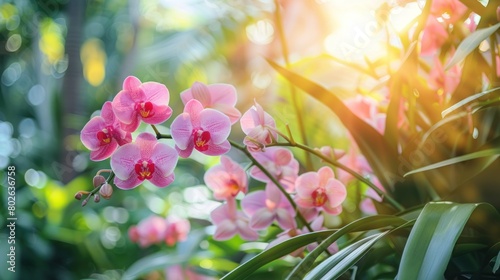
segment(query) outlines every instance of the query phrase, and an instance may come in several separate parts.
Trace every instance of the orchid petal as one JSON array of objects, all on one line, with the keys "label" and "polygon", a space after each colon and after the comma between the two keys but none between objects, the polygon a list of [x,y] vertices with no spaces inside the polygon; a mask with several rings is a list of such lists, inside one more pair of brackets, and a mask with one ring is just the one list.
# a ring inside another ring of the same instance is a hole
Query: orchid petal
[{"label": "orchid petal", "polygon": [[193,144],[192,135],[193,131],[193,127],[191,121],[190,115],[187,113],[182,113],[174,119],[171,125],[171,131],[172,137],[179,149],[184,150],[190,145],[188,144]]}]

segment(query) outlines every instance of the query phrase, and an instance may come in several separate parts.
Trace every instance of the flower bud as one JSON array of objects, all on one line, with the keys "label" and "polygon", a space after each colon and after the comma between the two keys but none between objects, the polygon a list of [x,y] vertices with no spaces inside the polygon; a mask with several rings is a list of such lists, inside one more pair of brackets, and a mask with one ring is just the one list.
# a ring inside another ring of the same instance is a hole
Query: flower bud
[{"label": "flower bud", "polygon": [[500,23],[500,6],[498,6],[496,10],[496,13],[497,19]]},{"label": "flower bud", "polygon": [[94,188],[100,187],[100,186],[106,182],[105,176],[104,178],[102,175],[96,175],[93,179],[93,184]]},{"label": "flower bud", "polygon": [[100,202],[100,196],[97,194],[95,194],[94,197],[94,202],[96,203]]},{"label": "flower bud", "polygon": [[74,199],[80,200],[81,200],[81,199],[83,195],[80,191],[76,193],[74,197],[76,198]]},{"label": "flower bud", "polygon": [[113,190],[112,185],[107,183],[104,183],[101,187],[99,191],[99,194],[105,199],[110,199],[111,195],[112,197]]}]

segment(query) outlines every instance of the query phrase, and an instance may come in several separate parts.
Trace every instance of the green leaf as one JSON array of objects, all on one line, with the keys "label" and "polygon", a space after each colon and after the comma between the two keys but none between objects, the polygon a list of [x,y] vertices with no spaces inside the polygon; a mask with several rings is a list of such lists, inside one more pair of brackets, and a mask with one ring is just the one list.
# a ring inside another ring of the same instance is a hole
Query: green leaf
[{"label": "green leaf", "polygon": [[340,237],[347,233],[352,232],[369,229],[377,229],[385,227],[392,227],[399,226],[407,222],[405,219],[396,216],[384,215],[377,215],[375,216],[365,217],[352,222],[349,224],[343,227],[323,241],[323,242],[306,256],[294,269],[286,279],[301,279],[309,270],[319,255]]},{"label": "green leaf", "polygon": [[[356,262],[362,257],[362,253],[366,251],[365,249],[369,248],[377,241],[382,237],[386,235],[382,233],[378,234],[375,234],[364,238],[350,245],[323,261],[310,272],[304,279],[311,280],[321,279],[323,277],[335,268],[339,273],[337,273],[337,277],[341,275],[347,271],[352,265],[346,266],[345,263],[352,263],[352,261]],[[334,277],[330,277],[327,279],[334,279]],[[297,277],[296,279],[301,279]]]},{"label": "green leaf", "polygon": [[471,102],[491,93],[498,91],[500,87],[498,87],[480,93],[474,94],[460,101],[455,104],[444,110],[443,110],[441,114],[443,118],[450,113],[459,108]]},{"label": "green leaf", "polygon": [[500,267],[500,251],[499,251],[496,257],[496,258],[493,268],[492,272],[495,273],[497,272]]},{"label": "green leaf", "polygon": [[431,202],[426,205],[419,216],[408,238],[407,244],[404,249],[398,273],[398,279],[442,279],[452,254],[455,244],[468,220],[473,212],[480,204],[459,204],[448,202]]},{"label": "green leaf", "polygon": [[449,69],[454,65],[461,61],[470,53],[479,46],[479,44],[490,36],[497,31],[500,26],[500,22],[490,27],[477,30],[471,34],[461,42],[452,58],[445,67],[445,71]]},{"label": "green leaf", "polygon": [[302,235],[296,236],[266,250],[241,265],[224,276],[222,279],[226,280],[237,279],[244,279],[250,276],[250,274],[268,263],[286,255],[302,247],[314,242],[319,242],[336,231],[328,230],[326,231],[322,231],[304,234]]},{"label": "green leaf", "polygon": [[309,273],[304,279],[336,279],[341,276],[354,265],[372,248],[375,243],[388,234],[398,229],[412,225],[413,225],[414,221],[410,221],[392,230],[370,236],[350,245],[324,261]]},{"label": "green leaf", "polygon": [[391,190],[394,182],[394,174],[397,174],[397,160],[398,156],[385,140],[382,135],[371,126],[357,116],[333,93],[316,83],[304,77],[286,69],[269,60],[268,63],[279,73],[291,83],[304,91],[331,109],[349,131],[353,137],[372,168],[382,184]]},{"label": "green leaf", "polygon": [[475,152],[470,153],[460,156],[449,159],[429,165],[407,172],[404,176],[405,177],[409,175],[421,172],[427,171],[446,166],[466,161],[479,158],[488,157],[492,157],[492,161],[496,159],[500,154],[500,148],[492,148],[490,149],[486,149]]}]

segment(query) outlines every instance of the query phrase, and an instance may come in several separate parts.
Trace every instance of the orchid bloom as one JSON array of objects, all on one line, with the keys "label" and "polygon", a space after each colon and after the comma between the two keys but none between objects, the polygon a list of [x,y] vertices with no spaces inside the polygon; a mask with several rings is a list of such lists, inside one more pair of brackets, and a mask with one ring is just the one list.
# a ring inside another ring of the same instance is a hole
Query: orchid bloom
[{"label": "orchid bloom", "polygon": [[266,187],[265,191],[255,191],[244,197],[241,204],[244,212],[250,217],[250,227],[257,230],[264,229],[271,225],[275,219],[282,229],[290,229],[295,227],[296,225],[294,218],[295,214],[294,208],[286,198],[274,184],[268,183]]},{"label": "orchid bloom", "polygon": [[174,264],[176,265],[171,265],[166,268],[165,271],[165,278],[169,280],[183,280],[187,279],[192,280],[214,280],[217,278],[213,277],[204,275],[196,273],[192,268],[188,267],[183,267],[185,266],[178,264]]},{"label": "orchid bloom", "polygon": [[342,203],[345,199],[347,194],[345,186],[338,180],[334,178],[333,170],[329,167],[325,167],[319,168],[318,172],[308,172],[303,174],[298,177],[295,183],[295,187],[297,192],[296,201],[299,206],[307,208],[311,208],[316,207],[321,208],[328,213],[336,215],[340,214],[342,210]]},{"label": "orchid bloom", "polygon": [[90,155],[90,159],[94,161],[100,161],[110,157],[117,148],[119,146],[132,142],[132,137],[130,132],[127,132],[121,129],[120,123],[113,113],[111,102],[107,101],[103,105],[100,116],[93,117],[83,128],[81,132],[81,140],[84,146],[91,151]]},{"label": "orchid bloom", "polygon": [[255,105],[251,107],[248,111],[244,113],[240,120],[241,127],[244,133],[247,135],[244,139],[244,143],[250,151],[261,151],[266,145],[270,144],[277,139],[276,126],[275,120],[266,112],[263,109],[256,101]]},{"label": "orchid bloom", "polygon": [[235,197],[240,192],[245,193],[247,192],[248,180],[245,170],[235,162],[228,157],[222,155],[220,159],[220,164],[212,167],[205,173],[204,180],[208,188],[210,188],[214,193],[214,197],[219,200],[226,200]]},{"label": "orchid bloom", "polygon": [[464,15],[468,8],[462,3],[458,0],[434,0],[431,4],[430,11],[431,15],[437,18],[438,21],[445,22],[450,24],[454,24],[457,21]]},{"label": "orchid bloom", "polygon": [[155,82],[147,82],[143,83],[137,78],[133,76],[128,76],[123,83],[123,88],[115,97],[112,103],[114,112],[116,116],[122,123],[122,128],[127,131],[132,132],[138,128],[141,120],[149,124],[158,124],[167,120],[172,115],[172,110],[168,105],[170,96],[167,88],[162,84]]},{"label": "orchid bloom", "polygon": [[327,158],[335,160],[338,160],[343,157],[346,153],[344,150],[339,149],[335,149],[330,146],[323,146],[319,148],[315,148],[315,150],[319,152],[324,156]]},{"label": "orchid bloom", "polygon": [[185,158],[189,157],[194,149],[204,154],[214,156],[223,154],[230,150],[230,144],[227,138],[230,134],[231,124],[229,117],[214,109],[206,108],[196,99],[189,100],[184,108],[184,112],[175,118],[171,126],[171,134],[176,144],[176,148],[180,156]]},{"label": "orchid bloom", "polygon": [[217,110],[228,116],[232,124],[237,122],[241,115],[240,111],[235,108],[237,100],[237,96],[235,87],[229,84],[214,84],[206,85],[200,82],[195,82],[191,87],[191,88],[184,91],[180,94],[182,100],[184,104],[193,99],[198,100],[204,108],[212,108]]},{"label": "orchid bloom", "polygon": [[160,243],[164,241],[165,234],[167,227],[167,222],[164,218],[157,216],[151,216],[141,221],[137,226],[132,226],[129,230],[129,237],[132,242],[137,243],[142,247],[147,247],[151,245]]},{"label": "orchid bloom", "polygon": [[116,186],[122,189],[133,189],[147,179],[153,184],[158,187],[165,187],[174,181],[174,169],[177,163],[178,157],[177,152],[169,146],[163,143],[159,143],[154,135],[147,133],[141,133],[134,143],[129,143],[120,147],[111,157],[111,167],[114,172],[115,176],[114,182]]},{"label": "orchid bloom", "polygon": [[421,42],[421,55],[434,55],[437,51],[445,42],[448,38],[448,34],[445,28],[442,23],[438,22],[436,18],[432,17],[428,17],[426,24],[423,31]]},{"label": "orchid bloom", "polygon": [[[257,161],[263,165],[265,169],[275,177],[285,188],[289,192],[294,192],[294,183],[299,171],[299,162],[294,158],[292,153],[288,149],[280,147],[269,147],[265,151],[261,152],[252,153],[252,155]],[[254,166],[250,172],[251,176],[257,180],[264,182],[272,182],[258,167]]]},{"label": "orchid bloom", "polygon": [[214,235],[214,240],[227,240],[238,234],[245,240],[252,241],[257,240],[259,236],[258,233],[249,226],[249,219],[243,212],[236,209],[236,201],[233,199],[229,199],[226,204],[223,204],[215,209],[211,213],[211,218],[216,228]]},{"label": "orchid bloom", "polygon": [[166,220],[167,224],[165,232],[165,241],[167,245],[172,246],[176,244],[177,242],[186,240],[188,234],[190,230],[190,224],[188,220],[173,216],[168,216]]}]

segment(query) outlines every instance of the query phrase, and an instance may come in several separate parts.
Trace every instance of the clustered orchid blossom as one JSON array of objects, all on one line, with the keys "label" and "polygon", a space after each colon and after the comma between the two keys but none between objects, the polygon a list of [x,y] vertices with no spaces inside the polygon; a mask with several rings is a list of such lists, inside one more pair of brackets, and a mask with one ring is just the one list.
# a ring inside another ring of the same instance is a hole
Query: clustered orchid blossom
[{"label": "clustered orchid blossom", "polygon": [[190,224],[188,220],[173,216],[168,216],[166,219],[159,216],[153,215],[143,220],[138,224],[129,228],[129,237],[132,242],[137,243],[142,247],[148,247],[154,244],[159,244],[164,243],[170,246],[174,246],[177,242],[184,241],[187,237],[187,235],[190,230]]},{"label": "clustered orchid blossom", "polygon": [[[300,175],[300,165],[290,150],[284,147],[275,147],[279,136],[275,120],[257,102],[242,115],[236,108],[236,90],[233,86],[225,84],[206,85],[197,81],[180,95],[184,105],[183,112],[175,117],[170,127],[170,135],[161,134],[154,125],[160,124],[171,118],[173,111],[168,105],[170,94],[165,86],[156,82],[141,82],[137,77],[129,76],[124,81],[123,88],[112,101],[104,104],[101,115],[91,119],[81,132],[81,141],[90,151],[91,160],[98,161],[110,158],[111,170],[100,170],[93,182],[95,189],[91,192],[80,191],[75,197],[81,199],[84,194],[88,195],[83,204],[92,196],[97,203],[100,196],[108,199],[112,196],[111,178],[117,187],[124,190],[133,189],[148,180],[154,186],[162,188],[171,185],[175,179],[174,171],[179,157],[188,158],[196,151],[207,156],[220,156],[220,162],[207,170],[204,176],[205,185],[213,191],[214,198],[222,203],[209,214],[215,227],[214,240],[227,240],[238,234],[245,240],[258,240],[260,232],[275,224],[285,232],[276,240],[323,228],[324,215],[339,215],[342,210],[342,203],[346,197],[346,189],[342,182],[336,179],[331,168],[322,166],[317,172],[310,171]],[[188,220],[171,217],[150,216],[128,230],[130,239],[145,248],[153,244],[164,243],[172,246],[186,238],[190,228]],[[245,135],[244,141],[245,147],[235,146],[246,154],[254,164],[248,172],[225,154],[235,145],[228,140],[232,127],[238,120]],[[319,150],[334,160],[343,156],[344,152],[325,147]],[[262,189],[249,191],[249,176],[264,185]],[[152,125],[155,134],[137,130],[142,122]],[[161,140],[170,137],[174,143],[174,147]],[[111,173],[108,179],[101,176],[102,171]],[[138,133],[134,140],[131,133]]]}]

